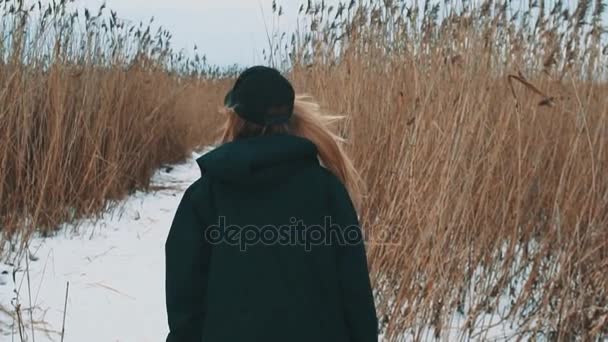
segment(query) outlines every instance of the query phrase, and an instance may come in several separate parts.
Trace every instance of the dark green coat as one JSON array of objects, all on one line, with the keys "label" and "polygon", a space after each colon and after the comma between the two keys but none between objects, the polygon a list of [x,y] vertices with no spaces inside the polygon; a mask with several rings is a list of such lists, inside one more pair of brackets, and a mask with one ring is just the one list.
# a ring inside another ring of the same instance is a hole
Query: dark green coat
[{"label": "dark green coat", "polygon": [[306,139],[287,135],[272,135],[238,140],[224,145],[198,159],[203,176],[187,189],[178,208],[165,246],[166,258],[166,300],[170,332],[167,342],[377,342],[377,321],[364,248],[356,214],[346,189],[337,177],[319,164],[315,145]]}]

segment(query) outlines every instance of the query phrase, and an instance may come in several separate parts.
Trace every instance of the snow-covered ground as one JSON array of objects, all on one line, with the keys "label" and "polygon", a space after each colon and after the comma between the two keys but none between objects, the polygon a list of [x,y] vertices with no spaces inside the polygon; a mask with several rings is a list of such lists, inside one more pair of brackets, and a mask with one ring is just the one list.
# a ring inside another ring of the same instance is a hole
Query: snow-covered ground
[{"label": "snow-covered ground", "polygon": [[[68,225],[51,238],[36,238],[30,242],[30,257],[0,264],[0,341],[34,341],[39,342],[60,341],[66,301],[66,286],[69,281],[64,342],[163,342],[168,332],[164,300],[164,245],[174,213],[185,189],[201,175],[195,160],[200,154],[195,153],[185,163],[159,170],[152,180],[154,192],[134,194],[117,209],[98,220],[81,222],[77,230]],[[508,305],[508,296],[501,296],[496,312],[483,315],[477,323],[482,327],[468,332],[464,330],[466,317],[456,312],[441,337],[441,341],[507,341],[515,339],[516,331],[510,322],[500,319],[500,314]],[[426,341],[434,341],[434,331],[428,326],[419,337]],[[16,321],[16,311],[20,312],[23,325],[20,333]],[[415,341],[410,331],[403,334],[403,341]],[[474,301],[470,297],[465,304],[465,311],[469,310]],[[473,298],[479,299],[472,286],[471,293]],[[516,289],[522,284],[515,284]]]},{"label": "snow-covered ground", "polygon": [[[13,265],[0,264],[0,341],[21,341],[14,317],[17,296],[24,325],[24,340],[33,341],[29,306],[33,307],[34,337],[36,342],[60,341],[67,285],[69,281],[69,289],[65,319],[65,342],[113,342],[117,341],[150,342],[163,341],[168,331],[164,300],[164,245],[174,213],[185,189],[201,175],[195,159],[198,155],[194,153],[188,162],[173,167],[171,171],[165,168],[158,171],[153,179],[153,185],[162,189],[151,193],[137,193],[130,197],[121,208],[97,221],[83,222],[77,232],[67,226],[51,239],[35,238],[30,245],[31,257],[26,261],[24,257]],[[29,263],[29,272],[25,271]]]},{"label": "snow-covered ground", "polygon": [[[67,283],[69,282],[65,320],[64,342],[148,342],[163,341],[167,333],[166,313],[164,303],[164,244],[175,211],[185,189],[201,175],[195,160],[200,154],[193,154],[186,163],[159,170],[153,178],[153,188],[161,189],[151,193],[136,193],[115,211],[106,215],[99,220],[82,222],[77,230],[69,226],[64,227],[57,235],[47,239],[35,238],[30,245],[31,255],[27,261],[23,257],[12,264],[0,264],[0,341],[22,341],[15,319],[15,306],[19,303],[23,324],[22,333],[24,341],[61,341]],[[482,334],[478,340],[506,340],[510,336],[507,329],[499,323],[487,334]],[[450,330],[442,340],[463,340],[460,329],[464,324],[464,318],[458,316],[449,324],[455,328]],[[429,328],[423,338],[433,341],[433,331]],[[403,339],[408,341],[413,339],[406,334]],[[34,330],[32,339],[32,317]],[[34,308],[30,317],[30,307]]]}]

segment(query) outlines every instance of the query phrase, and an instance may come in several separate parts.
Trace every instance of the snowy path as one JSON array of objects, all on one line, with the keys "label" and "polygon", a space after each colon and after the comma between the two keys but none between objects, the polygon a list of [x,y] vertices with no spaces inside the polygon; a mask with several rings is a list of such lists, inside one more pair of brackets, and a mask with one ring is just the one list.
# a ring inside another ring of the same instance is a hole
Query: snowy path
[{"label": "snowy path", "polygon": [[35,257],[29,260],[30,292],[28,288],[25,259],[21,261],[16,274],[16,285],[11,277],[15,266],[0,263],[0,341],[21,341],[12,318],[4,309],[14,314],[15,290],[19,292],[19,298],[25,323],[25,333],[32,342],[29,312],[29,293],[33,304],[34,332],[35,342],[60,341],[66,289],[66,282],[70,283],[65,329],[65,342],[151,341],[156,342],[164,340],[167,332],[166,316],[164,302],[164,243],[175,211],[184,190],[201,175],[194,154],[186,163],[176,166],[169,172],[165,169],[159,170],[153,178],[153,185],[165,188],[152,193],[138,193],[130,197],[122,207],[97,222],[84,222],[76,234],[68,226],[53,238],[32,240],[30,248]]}]

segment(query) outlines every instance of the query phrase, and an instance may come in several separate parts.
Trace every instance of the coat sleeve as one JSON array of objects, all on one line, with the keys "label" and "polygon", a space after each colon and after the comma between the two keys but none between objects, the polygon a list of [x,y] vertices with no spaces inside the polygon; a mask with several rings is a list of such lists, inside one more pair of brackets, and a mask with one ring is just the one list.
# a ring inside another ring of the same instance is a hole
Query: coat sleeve
[{"label": "coat sleeve", "polygon": [[334,222],[342,230],[344,239],[336,246],[337,264],[340,286],[346,321],[351,341],[356,342],[378,342],[378,322],[374,303],[363,237],[355,209],[345,187],[336,179],[334,184],[333,217]]},{"label": "coat sleeve", "polygon": [[171,226],[169,234],[165,244],[166,274],[165,284],[166,296],[166,307],[170,332],[166,340],[168,342],[200,342],[202,338],[202,327],[204,316],[204,306],[209,260],[210,246],[204,241],[204,232],[205,224],[197,212],[194,201],[194,190],[200,181],[191,186],[185,193],[179,205]]}]

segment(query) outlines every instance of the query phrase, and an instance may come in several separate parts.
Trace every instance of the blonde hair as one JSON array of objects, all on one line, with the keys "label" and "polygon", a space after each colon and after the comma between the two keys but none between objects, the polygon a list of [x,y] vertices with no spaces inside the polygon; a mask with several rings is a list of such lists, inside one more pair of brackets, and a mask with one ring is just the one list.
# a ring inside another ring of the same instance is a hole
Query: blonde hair
[{"label": "blonde hair", "polygon": [[316,145],[322,164],[343,182],[356,206],[358,206],[362,198],[362,183],[361,178],[352,161],[342,147],[344,139],[330,129],[337,123],[342,120],[344,116],[329,115],[325,114],[320,110],[320,106],[308,95],[298,95],[295,100],[294,107],[294,113],[289,122],[281,125],[261,126],[244,120],[240,117],[230,108],[223,108],[222,112],[226,114],[227,118],[221,132],[221,142],[226,143],[241,138],[277,133],[286,133],[308,139]]}]

